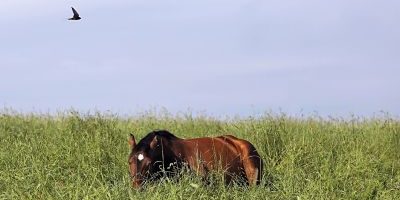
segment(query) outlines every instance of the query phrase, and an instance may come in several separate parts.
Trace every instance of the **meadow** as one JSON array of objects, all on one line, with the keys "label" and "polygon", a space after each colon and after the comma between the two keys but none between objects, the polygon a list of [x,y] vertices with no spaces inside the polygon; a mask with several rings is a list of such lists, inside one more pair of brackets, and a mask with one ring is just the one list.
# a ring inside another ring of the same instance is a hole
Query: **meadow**
[{"label": "meadow", "polygon": [[[129,117],[122,117],[112,113],[82,113],[75,111],[66,111],[51,115],[38,113],[24,114],[4,109],[0,114],[0,199],[400,199],[400,120],[389,115],[367,118],[351,117],[351,119],[310,117],[291,117],[284,114],[267,114],[256,117],[234,118],[221,120],[204,115],[196,116],[189,114],[172,115],[167,113],[155,114],[150,112]],[[205,186],[199,177],[187,174],[178,181],[165,179],[147,186],[141,191],[131,188],[128,170],[128,159],[129,149],[127,140],[129,133],[134,133],[138,140],[153,129],[167,129],[179,137],[188,138],[204,136],[215,136],[229,133],[248,140],[253,143],[263,158],[265,166],[263,181],[260,186],[250,188],[234,186],[227,187],[220,181],[211,186]]]}]

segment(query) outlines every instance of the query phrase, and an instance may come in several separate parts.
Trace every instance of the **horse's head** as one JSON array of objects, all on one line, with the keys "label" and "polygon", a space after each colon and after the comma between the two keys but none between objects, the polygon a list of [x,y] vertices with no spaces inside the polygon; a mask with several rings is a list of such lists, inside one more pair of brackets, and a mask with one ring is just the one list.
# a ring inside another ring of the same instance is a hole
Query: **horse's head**
[{"label": "horse's head", "polygon": [[149,179],[151,175],[159,171],[160,165],[162,165],[161,160],[161,147],[159,139],[155,135],[150,141],[148,137],[144,142],[144,139],[137,144],[133,135],[131,134],[129,139],[129,143],[131,150],[128,161],[129,165],[129,168],[132,180],[133,187],[140,187],[144,181]]}]

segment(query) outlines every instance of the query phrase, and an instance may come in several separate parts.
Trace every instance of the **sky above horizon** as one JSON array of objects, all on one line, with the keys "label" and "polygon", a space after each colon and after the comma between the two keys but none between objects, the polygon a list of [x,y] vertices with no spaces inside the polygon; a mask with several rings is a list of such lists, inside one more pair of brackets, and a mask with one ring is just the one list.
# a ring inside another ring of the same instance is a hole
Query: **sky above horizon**
[{"label": "sky above horizon", "polygon": [[[47,112],[68,109],[111,111],[117,113],[131,114],[161,106],[173,113],[188,110],[206,112],[215,115],[250,115],[267,111],[280,111],[290,114],[302,114],[315,113],[340,116],[351,114],[367,116],[383,111],[400,116],[400,55],[399,1],[392,0],[378,1],[371,0],[337,1],[304,0],[300,1],[256,0],[112,0],[61,1],[47,0],[1,0],[0,5],[0,25],[2,29],[0,33],[0,107],[9,107],[22,112],[38,111]],[[67,21],[72,15],[71,6],[75,7],[81,15],[81,21]]]}]

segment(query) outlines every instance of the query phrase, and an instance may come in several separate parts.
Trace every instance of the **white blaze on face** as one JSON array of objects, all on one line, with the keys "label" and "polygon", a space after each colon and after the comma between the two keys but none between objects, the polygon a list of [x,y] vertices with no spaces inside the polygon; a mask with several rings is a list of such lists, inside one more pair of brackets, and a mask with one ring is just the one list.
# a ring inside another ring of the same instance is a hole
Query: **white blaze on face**
[{"label": "white blaze on face", "polygon": [[138,160],[141,161],[145,158],[144,157],[143,154],[139,154],[138,156]]}]

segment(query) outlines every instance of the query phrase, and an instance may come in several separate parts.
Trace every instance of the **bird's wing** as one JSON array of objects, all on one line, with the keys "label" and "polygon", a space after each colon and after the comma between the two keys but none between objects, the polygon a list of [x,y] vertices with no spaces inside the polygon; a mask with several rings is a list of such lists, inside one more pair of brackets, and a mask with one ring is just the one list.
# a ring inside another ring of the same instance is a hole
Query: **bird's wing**
[{"label": "bird's wing", "polygon": [[75,16],[78,17],[79,15],[79,13],[72,7],[71,7],[74,14],[74,18]]}]

